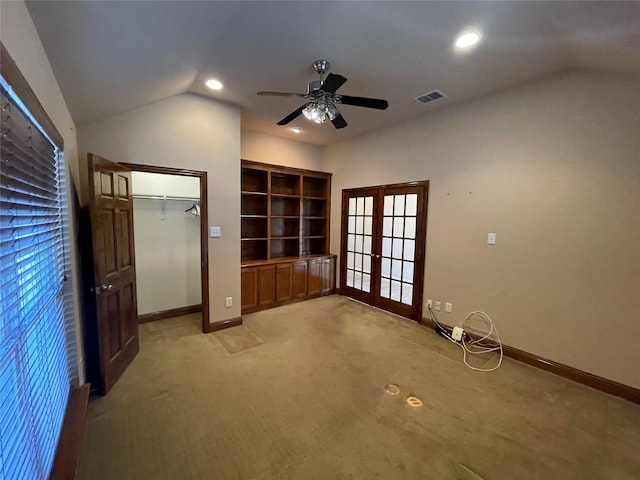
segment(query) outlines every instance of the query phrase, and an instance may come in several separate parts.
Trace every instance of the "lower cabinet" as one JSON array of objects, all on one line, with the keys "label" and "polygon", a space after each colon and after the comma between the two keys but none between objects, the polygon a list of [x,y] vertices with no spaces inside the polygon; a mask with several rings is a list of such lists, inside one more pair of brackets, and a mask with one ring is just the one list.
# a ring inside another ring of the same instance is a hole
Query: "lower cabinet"
[{"label": "lower cabinet", "polygon": [[281,302],[293,299],[292,298],[292,280],[293,264],[289,263],[276,265],[276,295],[275,302]]},{"label": "lower cabinet", "polygon": [[242,314],[305,299],[333,293],[335,289],[335,272],[336,256],[327,256],[284,262],[271,261],[259,265],[243,266],[241,272],[241,297]]},{"label": "lower cabinet", "polygon": [[308,266],[307,261],[299,261],[292,264],[293,271],[292,280],[292,293],[294,298],[303,298],[307,296],[307,276]]}]

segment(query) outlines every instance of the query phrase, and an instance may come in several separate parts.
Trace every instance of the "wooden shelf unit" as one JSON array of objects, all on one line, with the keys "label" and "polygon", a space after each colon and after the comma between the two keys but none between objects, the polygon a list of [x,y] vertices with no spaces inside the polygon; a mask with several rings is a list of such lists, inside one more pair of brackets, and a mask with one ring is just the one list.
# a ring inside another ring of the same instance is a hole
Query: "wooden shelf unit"
[{"label": "wooden shelf unit", "polygon": [[283,258],[297,258],[312,255],[328,255],[331,174],[321,172],[278,166],[243,160],[241,170],[241,219],[242,263]]},{"label": "wooden shelf unit", "polygon": [[335,292],[335,256],[329,254],[329,242],[331,174],[320,172],[284,167],[243,160],[241,187],[241,254],[242,314]]}]

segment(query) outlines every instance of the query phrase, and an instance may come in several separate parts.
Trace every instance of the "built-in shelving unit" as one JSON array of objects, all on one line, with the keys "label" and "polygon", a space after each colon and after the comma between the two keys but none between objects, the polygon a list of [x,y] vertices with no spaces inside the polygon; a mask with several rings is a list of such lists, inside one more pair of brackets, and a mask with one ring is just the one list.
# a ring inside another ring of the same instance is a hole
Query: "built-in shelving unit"
[{"label": "built-in shelving unit", "polygon": [[241,187],[242,199],[241,213],[242,263],[273,259],[292,258],[328,254],[329,220],[329,210],[331,175],[327,173],[290,168],[247,161],[242,161],[242,183]]},{"label": "built-in shelving unit", "polygon": [[335,270],[336,256],[329,254],[329,226],[331,174],[271,165],[242,160],[241,246],[242,264],[241,278],[242,292],[242,314],[335,292]]}]

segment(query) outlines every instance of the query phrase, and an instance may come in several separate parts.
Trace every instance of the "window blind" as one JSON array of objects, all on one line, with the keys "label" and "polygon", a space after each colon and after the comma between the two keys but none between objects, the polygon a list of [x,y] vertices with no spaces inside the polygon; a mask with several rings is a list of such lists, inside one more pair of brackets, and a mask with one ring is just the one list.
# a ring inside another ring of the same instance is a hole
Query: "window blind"
[{"label": "window blind", "polygon": [[64,188],[64,170],[60,163],[60,153],[2,82],[1,94],[0,167],[0,479],[45,479],[49,476],[69,395],[70,379],[65,314],[69,313],[70,295],[66,280],[66,242],[64,232],[64,219],[66,200]]}]

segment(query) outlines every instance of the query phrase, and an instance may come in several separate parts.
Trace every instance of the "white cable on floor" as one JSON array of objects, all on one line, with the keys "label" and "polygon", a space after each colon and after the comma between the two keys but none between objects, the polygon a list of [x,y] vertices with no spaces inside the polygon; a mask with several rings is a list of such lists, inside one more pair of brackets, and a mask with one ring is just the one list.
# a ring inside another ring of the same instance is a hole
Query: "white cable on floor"
[{"label": "white cable on floor", "polygon": [[[429,308],[429,312],[433,322],[446,334],[443,336],[453,343],[459,346],[463,349],[463,360],[466,366],[474,371],[487,372],[494,371],[501,366],[503,358],[503,350],[499,335],[496,328],[488,314],[480,311],[475,311],[468,314],[457,326],[463,329],[463,336],[460,342],[453,339],[449,330],[440,325],[433,311]],[[469,364],[467,360],[467,354],[478,355],[489,353],[499,351],[500,355],[498,363],[495,367],[487,369],[475,367]],[[466,327],[467,322],[474,317],[478,317],[482,319],[489,331],[483,336],[475,340],[465,341],[467,337],[471,338]],[[495,342],[498,344],[485,344],[485,340]],[[492,335],[496,338],[491,339]]]}]

